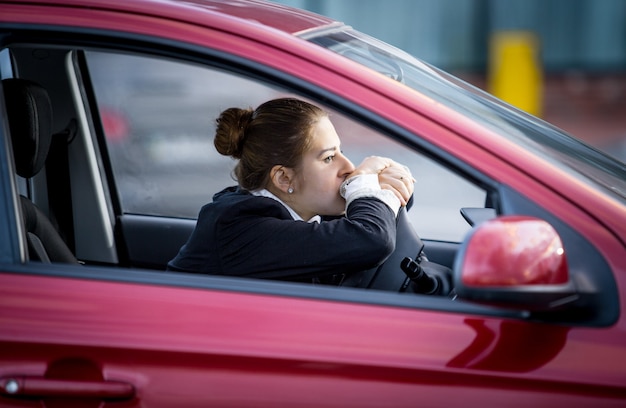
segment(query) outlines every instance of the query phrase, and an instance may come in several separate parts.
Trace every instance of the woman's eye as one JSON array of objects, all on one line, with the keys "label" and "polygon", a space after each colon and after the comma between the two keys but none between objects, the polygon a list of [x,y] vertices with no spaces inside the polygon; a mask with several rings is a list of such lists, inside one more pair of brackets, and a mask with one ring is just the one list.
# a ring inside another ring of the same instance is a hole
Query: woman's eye
[{"label": "woman's eye", "polygon": [[335,155],[331,155],[331,156],[326,157],[324,160],[325,163],[329,163],[333,161],[335,157]]}]

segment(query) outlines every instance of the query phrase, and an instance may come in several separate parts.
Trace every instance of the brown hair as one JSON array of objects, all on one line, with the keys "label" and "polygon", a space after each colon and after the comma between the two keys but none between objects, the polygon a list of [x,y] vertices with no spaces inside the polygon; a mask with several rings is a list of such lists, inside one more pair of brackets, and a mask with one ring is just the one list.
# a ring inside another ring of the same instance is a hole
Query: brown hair
[{"label": "brown hair", "polygon": [[248,190],[257,190],[265,187],[272,167],[278,165],[293,168],[299,167],[303,155],[309,148],[312,128],[321,118],[327,116],[326,112],[314,105],[294,98],[283,98],[267,101],[255,109],[229,108],[222,112],[216,121],[217,127],[214,145],[220,154],[230,156],[239,160],[234,170],[235,176],[241,188]]}]

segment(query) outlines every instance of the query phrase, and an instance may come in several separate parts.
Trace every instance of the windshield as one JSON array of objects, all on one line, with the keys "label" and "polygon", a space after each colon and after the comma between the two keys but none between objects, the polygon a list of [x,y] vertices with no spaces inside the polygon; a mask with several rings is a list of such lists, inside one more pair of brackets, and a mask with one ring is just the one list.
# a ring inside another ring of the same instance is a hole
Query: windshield
[{"label": "windshield", "polygon": [[622,202],[626,202],[626,166],[619,161],[589,146],[558,129],[541,120],[511,107],[483,91],[417,59],[398,49],[346,26],[341,26],[328,31],[306,33],[302,37],[398,81],[489,128],[517,144],[522,146],[571,174]]}]

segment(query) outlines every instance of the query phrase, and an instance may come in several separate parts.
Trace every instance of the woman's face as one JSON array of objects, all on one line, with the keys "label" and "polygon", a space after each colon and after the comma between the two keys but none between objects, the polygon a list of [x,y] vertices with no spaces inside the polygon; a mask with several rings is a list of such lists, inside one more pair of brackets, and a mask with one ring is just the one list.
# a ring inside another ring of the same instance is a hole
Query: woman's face
[{"label": "woman's face", "polygon": [[290,195],[289,204],[305,221],[316,215],[342,215],[345,210],[345,201],[341,196],[339,192],[341,185],[346,178],[355,168],[351,161],[342,153],[340,140],[329,118],[323,117],[315,124],[311,137],[311,148],[304,154],[300,169],[297,171],[295,181],[293,185],[294,193]]}]

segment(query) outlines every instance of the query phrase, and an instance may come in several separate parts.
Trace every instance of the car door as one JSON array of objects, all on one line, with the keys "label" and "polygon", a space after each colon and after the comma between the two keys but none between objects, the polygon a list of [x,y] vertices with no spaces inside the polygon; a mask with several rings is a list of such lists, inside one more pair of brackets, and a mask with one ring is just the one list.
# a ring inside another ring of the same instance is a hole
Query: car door
[{"label": "car door", "polygon": [[[377,404],[412,405],[418,373],[404,367],[407,346],[415,350],[414,336],[439,337],[438,329],[428,334],[409,321],[416,310],[406,306],[422,299],[392,293],[365,294],[360,290],[164,273],[162,248],[174,252],[182,241],[172,243],[171,236],[183,236],[193,224],[192,215],[136,207],[150,202],[149,195],[126,204],[146,185],[192,179],[191,194],[213,169],[197,169],[192,156],[171,165],[161,152],[171,152],[187,143],[202,143],[203,139],[181,128],[181,123],[169,123],[174,133],[168,135],[158,111],[141,116],[154,94],[153,81],[160,81],[166,92],[181,92],[162,78],[141,77],[130,95],[140,100],[116,110],[100,98],[96,71],[88,71],[95,55],[57,46],[31,48],[14,44],[7,49],[14,73],[26,73],[49,89],[59,126],[68,121],[64,111],[87,122],[70,144],[67,155],[70,164],[70,199],[77,213],[71,226],[75,240],[73,247],[83,266],[20,262],[20,239],[4,241],[13,256],[5,258],[2,275],[3,330],[0,376],[4,389],[1,404],[66,406],[72,402],[82,404],[117,403],[129,406],[205,406],[211,404],[240,406],[349,405]],[[57,195],[53,184],[18,179],[9,199],[3,204],[15,221],[15,192]],[[139,132],[139,139],[121,147],[124,126]],[[426,327],[441,325],[436,313],[424,311]],[[158,181],[142,180],[134,164],[150,167],[145,173]],[[438,359],[449,352],[426,351],[419,359]],[[105,232],[115,232],[115,246],[106,246]],[[4,150],[4,169],[11,172],[10,150]],[[141,255],[149,260],[145,264],[160,271],[128,269],[143,265]],[[140,66],[136,61],[132,64],[106,64],[97,60],[95,66]],[[187,174],[171,173],[169,166],[186,168]],[[88,133],[100,123],[104,132],[100,135]],[[90,84],[84,79],[92,75],[94,97],[89,96]],[[81,93],[69,86],[82,78]],[[8,234],[19,225],[16,221],[5,225]],[[222,163],[208,163],[228,175]],[[48,53],[44,64],[32,56]],[[243,98],[250,98],[251,88],[242,89]],[[8,172],[5,186],[11,186],[13,177]],[[234,89],[229,86],[215,91],[219,101],[219,92]],[[442,314],[457,323],[459,316]],[[201,140],[184,141],[188,134]],[[115,82],[105,80],[109,92]],[[105,137],[105,144],[97,144],[97,137]],[[261,97],[269,97],[265,85]],[[187,114],[193,103],[180,111]],[[166,108],[175,104],[166,98]],[[140,120],[157,121],[155,125]],[[135,129],[150,128],[144,133]],[[454,322],[448,329],[456,331]],[[76,105],[77,96],[84,99]]]},{"label": "car door", "polygon": [[[57,194],[39,180],[28,182],[14,177],[5,110],[3,114],[0,176],[3,194],[0,210],[7,222],[0,226],[0,311],[0,406],[68,406],[72,404],[118,406],[429,406],[464,406],[487,402],[495,406],[624,404],[625,390],[620,384],[625,358],[619,335],[611,335],[611,324],[574,323],[565,319],[529,319],[526,311],[476,304],[446,297],[164,272],[163,267],[190,233],[198,206],[209,200],[213,191],[228,182],[232,164],[212,155],[209,141],[212,116],[230,105],[250,104],[286,93],[308,98],[330,109],[355,158],[383,150],[409,165],[425,186],[411,210],[432,211],[413,220],[434,259],[451,266],[469,226],[457,212],[462,207],[484,207],[488,197],[498,196],[506,208],[546,215],[542,209],[517,192],[498,183],[442,149],[413,141],[383,118],[352,103],[339,90],[334,93],[271,67],[258,62],[259,56],[242,63],[241,56],[226,58],[223,52],[145,36],[140,41],[123,31],[94,33],[61,27],[53,42],[35,31],[16,27],[11,40],[3,45],[11,67],[10,74],[34,78],[50,89],[59,130],[74,116],[80,128],[68,153],[74,248],[83,265],[46,264],[25,260],[23,233],[20,229],[17,193]],[[553,216],[569,246],[587,245],[585,255],[606,270],[602,255],[588,242]],[[423,132],[436,132],[454,143],[454,133],[422,117]],[[228,39],[234,48],[255,50],[252,40],[234,37]],[[459,223],[443,226],[452,210]],[[168,22],[153,20],[157,27],[169,27]],[[430,225],[423,222],[425,217],[441,221]],[[68,42],[70,34],[83,39]]]}]

